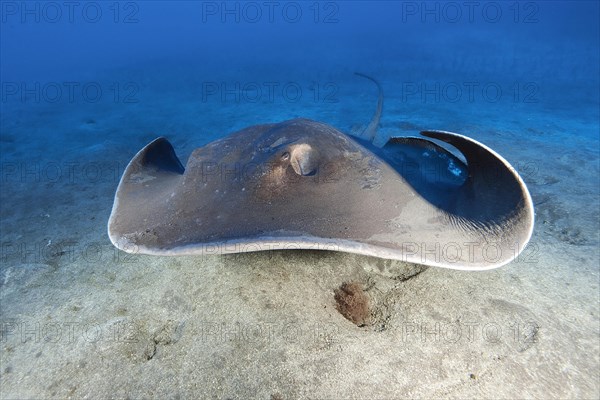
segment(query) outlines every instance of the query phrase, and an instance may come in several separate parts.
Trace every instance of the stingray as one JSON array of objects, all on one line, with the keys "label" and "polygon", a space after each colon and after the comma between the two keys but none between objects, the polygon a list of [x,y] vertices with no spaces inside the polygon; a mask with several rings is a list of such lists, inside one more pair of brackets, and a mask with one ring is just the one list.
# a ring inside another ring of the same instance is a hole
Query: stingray
[{"label": "stingray", "polygon": [[515,259],[527,244],[532,234],[534,212],[531,197],[522,179],[511,165],[495,151],[467,136],[439,130],[422,131],[419,137],[391,137],[381,140],[377,131],[383,108],[383,91],[380,84],[370,77],[359,74],[375,82],[379,90],[378,104],[372,120],[362,132],[349,136],[326,124],[303,118],[248,127],[193,151],[184,167],[167,138],[159,137],[140,150],[127,166],[118,186],[108,224],[108,233],[112,243],[124,252],[157,255],[199,255],[236,253],[283,249],[309,249],[341,251],[432,266],[469,270],[483,270],[501,266]]}]

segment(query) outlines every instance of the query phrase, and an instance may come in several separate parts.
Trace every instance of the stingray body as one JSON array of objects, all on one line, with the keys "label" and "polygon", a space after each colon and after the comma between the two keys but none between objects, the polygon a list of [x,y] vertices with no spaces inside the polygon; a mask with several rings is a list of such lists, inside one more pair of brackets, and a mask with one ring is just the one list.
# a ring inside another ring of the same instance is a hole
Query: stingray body
[{"label": "stingray body", "polygon": [[[533,206],[525,184],[512,167],[494,151],[468,137],[444,131],[425,131],[422,138],[392,137],[381,147],[371,144],[381,112],[383,94],[380,89],[380,102],[373,121],[359,137],[350,137],[328,125],[305,119],[249,127],[194,150],[184,168],[167,139],[158,138],[139,151],[127,167],[118,187],[108,225],[109,236],[114,245],[127,252],[161,255],[219,254],[279,249],[315,249],[344,251],[428,265],[458,269],[479,270],[501,266],[516,258],[530,239],[533,226]],[[456,148],[464,156],[465,162],[444,148],[425,137],[441,140]]]}]

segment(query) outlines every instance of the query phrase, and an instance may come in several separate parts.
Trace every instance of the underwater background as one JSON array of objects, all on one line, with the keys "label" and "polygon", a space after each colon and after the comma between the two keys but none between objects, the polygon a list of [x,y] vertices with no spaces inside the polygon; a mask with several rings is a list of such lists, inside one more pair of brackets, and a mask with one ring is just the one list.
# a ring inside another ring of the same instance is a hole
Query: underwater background
[{"label": "underwater background", "polygon": [[[1,0],[0,71],[1,84],[0,163],[1,262],[0,267],[0,398],[131,397],[342,398],[391,397],[598,398],[600,394],[599,252],[600,202],[600,3],[596,1],[231,1],[103,1],[61,2]],[[124,256],[111,245],[105,230],[120,176],[135,152],[160,135],[169,138],[183,164],[194,149],[248,126],[303,117],[331,124],[343,132],[357,132],[370,121],[377,103],[377,88],[354,72],[373,75],[383,86],[385,97],[381,134],[412,136],[425,129],[440,129],[468,135],[497,151],[518,170],[532,194],[536,215],[534,234],[522,257],[499,270],[471,274],[431,268],[406,281],[381,274],[395,264],[362,256],[322,252],[281,252],[209,257],[173,257]],[[336,312],[332,290],[348,279],[362,281],[373,289],[375,325],[359,329]],[[447,340],[443,326],[467,321],[458,340]],[[495,340],[490,340],[488,324],[494,324]],[[472,327],[480,336],[466,336]]]}]

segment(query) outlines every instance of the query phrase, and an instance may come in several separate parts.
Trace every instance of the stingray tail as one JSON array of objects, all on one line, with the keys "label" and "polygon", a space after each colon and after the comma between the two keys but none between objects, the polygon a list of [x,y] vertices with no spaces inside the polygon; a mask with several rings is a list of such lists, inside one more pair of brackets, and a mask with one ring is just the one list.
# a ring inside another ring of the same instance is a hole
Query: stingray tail
[{"label": "stingray tail", "polygon": [[374,142],[376,137],[383,109],[383,101],[384,97],[383,93],[383,89],[379,82],[373,78],[367,75],[355,71],[355,75],[363,77],[373,82],[377,85],[378,91],[378,101],[376,110],[370,122],[366,128],[357,136],[362,139],[370,142]]}]

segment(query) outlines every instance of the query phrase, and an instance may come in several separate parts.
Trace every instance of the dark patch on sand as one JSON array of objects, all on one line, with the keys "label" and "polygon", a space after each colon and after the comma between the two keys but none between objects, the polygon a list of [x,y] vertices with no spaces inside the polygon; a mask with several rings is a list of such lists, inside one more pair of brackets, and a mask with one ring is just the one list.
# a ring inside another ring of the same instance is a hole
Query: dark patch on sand
[{"label": "dark patch on sand", "polygon": [[370,318],[370,301],[368,296],[365,292],[362,284],[355,282],[344,282],[339,288],[334,290],[334,296],[336,303],[336,308],[344,317],[360,327],[368,325]]}]

